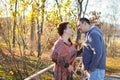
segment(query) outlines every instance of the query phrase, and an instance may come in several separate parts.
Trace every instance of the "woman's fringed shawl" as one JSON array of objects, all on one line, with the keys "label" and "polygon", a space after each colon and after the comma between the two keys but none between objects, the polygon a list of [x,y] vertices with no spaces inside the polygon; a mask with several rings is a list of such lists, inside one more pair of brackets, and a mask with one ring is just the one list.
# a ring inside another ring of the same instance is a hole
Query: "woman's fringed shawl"
[{"label": "woman's fringed shawl", "polygon": [[56,41],[53,48],[52,57],[52,61],[55,62],[54,75],[55,80],[67,80],[68,75],[70,75],[70,73],[67,68],[68,68],[70,64],[71,66],[73,62],[76,57],[77,53],[77,52],[76,48],[72,45],[68,45],[64,43],[62,39],[60,39]]}]

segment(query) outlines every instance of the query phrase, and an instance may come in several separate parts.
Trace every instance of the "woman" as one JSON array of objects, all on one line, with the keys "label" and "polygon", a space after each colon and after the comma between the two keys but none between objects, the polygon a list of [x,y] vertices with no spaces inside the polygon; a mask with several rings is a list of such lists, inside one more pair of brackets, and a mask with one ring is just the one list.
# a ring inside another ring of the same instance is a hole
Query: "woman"
[{"label": "woman", "polygon": [[53,48],[52,57],[52,61],[55,62],[54,76],[55,80],[73,80],[72,77],[72,71],[73,69],[72,64],[77,55],[77,51],[75,47],[73,45],[70,39],[70,38],[72,34],[72,30],[70,25],[69,22],[61,22],[63,23],[59,24],[58,29],[58,33],[60,36],[60,37],[55,43]]}]

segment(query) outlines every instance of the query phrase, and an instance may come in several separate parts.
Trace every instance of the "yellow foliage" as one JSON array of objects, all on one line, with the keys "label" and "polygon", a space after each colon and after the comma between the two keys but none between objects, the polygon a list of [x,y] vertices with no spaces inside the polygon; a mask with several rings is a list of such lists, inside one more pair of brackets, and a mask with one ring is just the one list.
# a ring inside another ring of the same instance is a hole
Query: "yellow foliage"
[{"label": "yellow foliage", "polygon": [[0,16],[3,16],[3,9],[0,8]]},{"label": "yellow foliage", "polygon": [[11,74],[9,75],[14,75],[14,72],[12,71],[8,72]]},{"label": "yellow foliage", "polygon": [[22,6],[23,8],[27,6],[27,3],[23,3]]},{"label": "yellow foliage", "polygon": [[14,4],[16,3],[16,0],[11,0],[11,3]]}]

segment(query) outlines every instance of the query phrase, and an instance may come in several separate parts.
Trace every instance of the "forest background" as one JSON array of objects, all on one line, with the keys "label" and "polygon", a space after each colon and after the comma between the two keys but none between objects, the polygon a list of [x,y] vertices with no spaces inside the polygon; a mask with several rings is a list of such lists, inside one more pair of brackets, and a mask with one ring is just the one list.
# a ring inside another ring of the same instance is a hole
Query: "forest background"
[{"label": "forest background", "polygon": [[50,57],[51,53],[51,49],[54,43],[59,37],[56,29],[59,23],[65,21],[69,21],[72,26],[73,31],[72,42],[77,43],[84,38],[82,36],[78,31],[77,28],[77,22],[81,17],[85,17],[89,18],[92,24],[98,26],[103,32],[104,39],[106,44],[107,56],[107,64],[106,75],[110,75],[118,73],[120,73],[120,68],[119,70],[120,64],[119,65],[120,55],[120,23],[119,25],[120,20],[119,16],[120,16],[120,10],[119,0],[105,0],[107,1],[101,0],[1,0],[0,3],[0,77],[3,77],[9,80],[22,80],[27,77],[42,69],[43,69],[51,64],[52,64]]}]

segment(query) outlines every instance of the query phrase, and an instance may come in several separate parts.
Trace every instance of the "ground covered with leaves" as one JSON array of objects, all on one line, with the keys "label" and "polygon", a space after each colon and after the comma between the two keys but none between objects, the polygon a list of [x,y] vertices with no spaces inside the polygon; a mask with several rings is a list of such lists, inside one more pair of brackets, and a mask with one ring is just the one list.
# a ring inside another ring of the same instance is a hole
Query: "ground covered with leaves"
[{"label": "ground covered with leaves", "polygon": [[[112,75],[119,74],[120,72],[120,65],[119,60],[120,62],[120,58],[117,58],[107,57],[107,62],[106,60],[107,64],[106,62],[107,65],[106,70],[106,76],[110,76]],[[3,59],[1,54],[0,57],[1,55],[0,60],[0,64],[1,62],[0,69],[0,78],[4,78],[9,80],[13,80],[14,79],[13,75],[15,75],[15,72],[11,71],[13,70],[9,71],[7,70],[7,66],[10,66],[8,65],[4,65],[6,67],[3,67],[4,62],[5,63],[4,57]],[[24,59],[29,69],[26,70],[31,70],[27,72],[29,72],[29,75],[31,75],[35,73],[34,70],[35,72],[36,67],[35,67],[37,60],[37,56],[30,56],[30,55],[24,58]],[[50,54],[48,53],[43,53],[41,56],[41,60],[39,64],[40,64],[38,68],[37,67],[37,71],[39,71],[45,68],[51,64],[52,64],[52,62],[50,58]],[[48,72],[44,74],[39,78],[46,80],[52,80],[52,72]],[[16,60],[16,63],[20,63],[20,65],[22,60],[19,60],[23,58],[17,57],[13,60]],[[9,59],[12,58],[10,56],[6,56],[8,60]],[[106,80],[108,80],[108,77],[106,77]],[[112,80],[112,78],[110,79]]]}]

